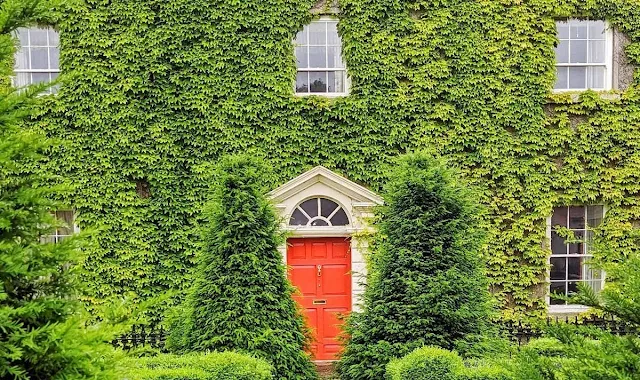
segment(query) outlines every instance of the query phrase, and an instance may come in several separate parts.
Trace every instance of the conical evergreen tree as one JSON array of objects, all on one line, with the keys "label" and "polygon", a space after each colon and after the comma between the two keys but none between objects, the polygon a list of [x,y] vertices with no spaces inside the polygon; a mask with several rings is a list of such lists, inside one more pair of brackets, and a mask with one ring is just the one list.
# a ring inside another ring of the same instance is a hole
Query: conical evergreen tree
[{"label": "conical evergreen tree", "polygon": [[304,350],[307,342],[303,318],[291,296],[294,290],[287,279],[282,253],[277,249],[284,240],[273,207],[266,198],[262,182],[266,172],[265,167],[258,160],[245,156],[225,158],[219,167],[215,179],[217,185],[208,215],[208,227],[205,233],[205,246],[198,259],[198,267],[194,285],[187,299],[185,310],[187,321],[171,338],[174,347],[182,351],[231,350],[254,354],[274,364],[276,379],[316,379],[315,368]]},{"label": "conical evergreen tree", "polygon": [[386,364],[393,358],[403,356],[418,347],[429,345],[452,349],[455,341],[469,334],[481,333],[489,318],[490,308],[488,291],[479,256],[483,235],[477,224],[478,209],[468,188],[456,181],[455,177],[436,160],[423,154],[413,154],[402,158],[392,174],[386,190],[385,205],[380,210],[377,236],[373,245],[364,299],[364,307],[362,313],[353,313],[347,324],[348,341],[338,366],[343,380],[362,379],[380,380],[384,378]]},{"label": "conical evergreen tree", "polygon": [[[50,188],[48,178],[37,170],[49,141],[42,136],[22,129],[19,123],[31,114],[45,85],[22,89],[12,89],[6,84],[0,91],[0,379],[108,379],[113,374],[108,358],[113,352],[113,347],[103,342],[110,332],[96,329],[87,329],[83,326],[80,303],[75,300],[75,291],[78,285],[74,262],[78,261],[77,239],[71,239],[59,244],[41,242],[42,237],[49,234],[60,224],[50,213],[60,205],[53,201],[60,189]],[[47,17],[51,2],[36,0],[0,0],[0,74],[4,79],[10,74],[15,50],[15,37],[11,34],[16,28],[30,25]]]}]

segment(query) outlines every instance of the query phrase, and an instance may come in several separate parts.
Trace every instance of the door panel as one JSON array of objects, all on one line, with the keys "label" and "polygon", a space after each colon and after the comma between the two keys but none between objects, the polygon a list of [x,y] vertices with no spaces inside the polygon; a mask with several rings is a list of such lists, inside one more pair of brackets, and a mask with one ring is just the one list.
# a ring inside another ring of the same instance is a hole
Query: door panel
[{"label": "door panel", "polygon": [[348,238],[311,238],[307,239],[288,239],[287,262],[289,269],[289,278],[298,291],[293,298],[300,304],[305,311],[307,323],[314,333],[314,341],[311,348],[312,353],[317,360],[334,360],[341,347],[337,338],[341,331],[342,322],[339,317],[348,314],[351,309],[351,273],[350,242]]}]

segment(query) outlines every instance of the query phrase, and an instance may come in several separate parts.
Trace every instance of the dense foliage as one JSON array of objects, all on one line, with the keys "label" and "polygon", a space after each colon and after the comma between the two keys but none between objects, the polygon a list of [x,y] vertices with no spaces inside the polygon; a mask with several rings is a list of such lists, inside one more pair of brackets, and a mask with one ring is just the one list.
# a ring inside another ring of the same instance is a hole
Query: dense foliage
[{"label": "dense foliage", "polygon": [[[480,362],[499,368],[510,373],[513,379],[532,380],[555,380],[559,379],[576,380],[602,379],[607,380],[626,380],[640,378],[640,339],[637,335],[617,336],[608,331],[586,326],[563,324],[552,324],[544,329],[546,337],[532,341],[516,353],[504,352],[488,352]],[[608,264],[607,274],[615,278],[616,282],[609,282],[600,294],[595,293],[592,288],[585,286],[581,287],[581,293],[574,297],[572,302],[586,304],[616,317],[618,326],[626,323],[637,328],[640,302],[638,297],[640,272],[638,257],[634,255],[621,262]]]},{"label": "dense foliage", "polygon": [[[38,86],[21,90],[0,88],[0,379],[31,379],[35,380],[100,378],[109,379],[113,374],[110,359],[114,351],[105,341],[110,337],[110,329],[83,325],[81,307],[75,297],[80,285],[78,274],[78,239],[70,239],[58,244],[42,242],[42,238],[62,225],[49,213],[62,205],[53,201],[63,189],[46,186],[49,178],[34,170],[43,162],[43,152],[52,143],[42,135],[20,128],[19,123],[33,111],[36,95],[46,87]],[[0,62],[10,61],[14,51],[14,30],[19,27],[32,24],[44,15],[53,4],[45,1],[5,0],[0,3]]]},{"label": "dense foliage", "polygon": [[221,353],[193,354],[177,356],[164,354],[153,357],[130,359],[125,362],[123,366],[127,369],[126,378],[132,380],[244,380],[272,380],[272,367],[263,360],[231,352],[223,352]]},{"label": "dense foliage", "polygon": [[[387,367],[386,377],[390,380],[515,380],[516,378],[508,371],[498,366],[484,365],[473,365],[465,366],[461,357],[456,353],[436,347],[427,346],[415,350],[402,358],[393,360]],[[523,377],[522,380],[528,379]]]},{"label": "dense foliage", "polygon": [[478,226],[479,208],[475,203],[472,192],[438,161],[424,154],[411,154],[400,160],[393,172],[384,196],[385,205],[381,207],[377,241],[373,250],[363,301],[363,311],[353,313],[347,324],[348,341],[340,362],[339,370],[343,379],[381,379],[385,372],[385,367],[390,359],[402,356],[421,346],[433,345],[451,349],[457,340],[472,334],[481,334],[489,328],[490,310],[486,280],[480,260],[483,233]]},{"label": "dense foliage", "polygon": [[273,207],[266,198],[262,179],[267,170],[259,160],[245,156],[236,156],[223,159],[213,179],[216,183],[204,237],[204,247],[198,258],[198,266],[193,285],[183,310],[184,326],[175,329],[169,347],[176,351],[232,350],[251,353],[267,360],[274,366],[276,379],[315,379],[315,369],[308,354],[304,352],[306,341],[303,318],[291,296],[293,289],[286,276],[285,266],[278,247],[284,241]]},{"label": "dense foliage", "polygon": [[626,237],[640,217],[638,131],[640,112],[636,75],[629,89],[604,96],[588,91],[580,97],[550,94],[554,79],[555,19],[576,16],[607,20],[631,39],[625,54],[633,65],[640,60],[640,8],[635,0],[441,0],[341,0],[339,29],[351,84],[351,96],[335,99],[293,96],[295,65],[292,39],[310,19],[313,0],[236,1],[218,0],[87,0],[67,9],[56,24],[62,37],[62,69],[69,79],[39,118],[42,131],[65,140],[65,148],[53,149],[48,170],[59,172],[79,184],[68,200],[77,210],[80,227],[95,226],[103,230],[87,264],[91,298],[98,300],[131,291],[146,299],[167,289],[183,288],[197,248],[197,225],[206,196],[207,178],[195,168],[230,152],[248,151],[269,161],[276,175],[269,185],[281,183],[320,163],[378,191],[387,177],[383,167],[399,154],[427,147],[444,155],[485,191],[481,197],[488,210],[485,220],[490,232],[484,252],[489,262],[493,290],[505,310],[505,316],[526,312],[540,316],[544,310],[549,251],[540,244],[545,238],[546,220],[555,204],[605,203],[609,207],[603,236],[616,242],[621,255],[637,249]]}]

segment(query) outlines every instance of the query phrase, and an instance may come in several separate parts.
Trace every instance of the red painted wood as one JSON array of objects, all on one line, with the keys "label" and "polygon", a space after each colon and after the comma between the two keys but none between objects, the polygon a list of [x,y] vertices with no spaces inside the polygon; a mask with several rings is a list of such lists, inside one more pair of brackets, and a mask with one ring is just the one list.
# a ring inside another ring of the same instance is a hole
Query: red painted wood
[{"label": "red painted wood", "polygon": [[341,347],[337,338],[341,331],[339,316],[348,314],[351,309],[351,275],[350,238],[297,238],[288,240],[287,261],[289,268],[289,278],[297,290],[294,298],[305,311],[307,322],[314,332],[314,341],[311,348],[312,354],[316,360],[334,360]]}]

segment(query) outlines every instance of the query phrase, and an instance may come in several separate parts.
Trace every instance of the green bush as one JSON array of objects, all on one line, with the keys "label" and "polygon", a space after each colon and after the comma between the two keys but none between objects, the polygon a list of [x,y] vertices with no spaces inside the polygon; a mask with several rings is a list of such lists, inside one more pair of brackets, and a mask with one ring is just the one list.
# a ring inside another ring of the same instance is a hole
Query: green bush
[{"label": "green bush", "polygon": [[560,341],[554,338],[540,338],[532,340],[526,345],[522,348],[523,351],[528,352],[534,352],[537,354],[545,356],[564,356],[566,348]]},{"label": "green bush", "polygon": [[293,288],[287,279],[286,270],[279,247],[284,240],[273,206],[265,197],[264,179],[268,172],[265,166],[257,159],[246,156],[234,156],[221,161],[213,181],[216,185],[211,205],[207,212],[208,224],[204,232],[204,247],[198,258],[198,266],[193,285],[185,304],[178,309],[182,318],[173,318],[169,324],[172,329],[167,347],[173,352],[208,351],[229,351],[248,352],[266,360],[273,365],[277,379],[315,379],[317,374],[308,354],[304,350],[308,344],[303,317],[292,298]]},{"label": "green bush", "polygon": [[501,357],[509,357],[517,351],[517,346],[507,337],[502,337],[497,334],[473,334],[455,342],[454,348],[465,360],[470,359],[476,359],[488,357],[496,358]]},{"label": "green bush", "polygon": [[105,323],[87,326],[86,318],[77,296],[83,284],[79,281],[80,243],[84,240],[73,237],[58,244],[47,242],[45,236],[53,234],[56,228],[71,228],[57,220],[50,213],[65,206],[53,200],[64,196],[64,186],[51,186],[60,178],[38,171],[45,160],[45,154],[56,147],[54,142],[24,128],[23,122],[36,114],[39,93],[47,89],[45,84],[22,89],[6,88],[6,80],[11,75],[5,63],[14,61],[16,28],[31,26],[51,16],[50,8],[55,2],[44,0],[2,0],[0,6],[0,379],[34,380],[83,379],[108,379],[117,376],[113,369],[115,350],[105,342],[112,338],[111,330]]},{"label": "green bush", "polygon": [[480,334],[488,329],[491,312],[486,280],[479,254],[484,235],[478,224],[478,207],[470,190],[437,160],[423,154],[412,154],[401,159],[393,171],[385,195],[385,204],[379,211],[378,232],[372,250],[362,313],[352,313],[347,323],[348,340],[338,367],[342,380],[378,380],[384,376],[386,364],[393,358],[402,357],[418,347],[429,345],[452,349],[456,341],[470,335]]},{"label": "green bush", "polygon": [[417,349],[400,359],[392,360],[387,366],[387,377],[391,380],[457,380],[458,376],[464,369],[464,365],[462,359],[456,353],[437,347],[428,346]]},{"label": "green bush", "polygon": [[128,369],[126,379],[131,380],[227,380],[261,380],[272,379],[272,366],[263,360],[232,352],[223,352],[220,353],[176,355],[164,354],[153,357],[129,359],[125,365]]},{"label": "green bush", "polygon": [[456,380],[516,380],[517,378],[508,370],[498,365],[483,365],[476,367],[466,368],[457,375]]}]

